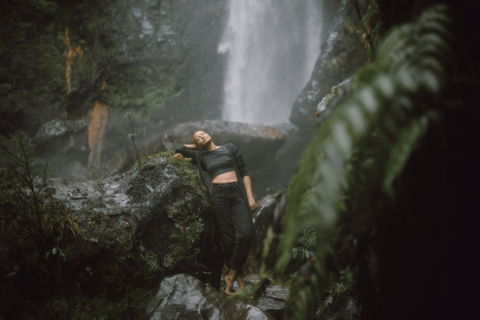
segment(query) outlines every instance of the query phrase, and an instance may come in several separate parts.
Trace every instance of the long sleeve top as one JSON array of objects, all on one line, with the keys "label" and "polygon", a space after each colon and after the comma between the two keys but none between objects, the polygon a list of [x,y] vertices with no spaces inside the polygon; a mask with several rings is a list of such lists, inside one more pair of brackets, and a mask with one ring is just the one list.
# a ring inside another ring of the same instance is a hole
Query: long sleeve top
[{"label": "long sleeve top", "polygon": [[[248,170],[244,160],[237,146],[231,143],[226,143],[225,145],[221,145],[218,149],[212,151],[200,150],[190,150],[184,145],[179,146],[175,151],[182,154],[184,157],[192,159],[192,163],[200,166],[203,171],[207,171],[212,180],[217,176],[223,173],[233,171],[235,170],[232,160],[227,149],[228,148],[231,150],[242,178],[248,175]],[[197,164],[197,156],[199,163]]]}]

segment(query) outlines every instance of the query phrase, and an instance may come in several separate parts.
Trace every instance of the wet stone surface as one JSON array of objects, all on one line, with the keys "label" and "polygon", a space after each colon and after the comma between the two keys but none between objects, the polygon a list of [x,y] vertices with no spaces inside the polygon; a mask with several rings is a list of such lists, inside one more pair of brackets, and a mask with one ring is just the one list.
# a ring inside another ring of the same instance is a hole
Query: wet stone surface
[{"label": "wet stone surface", "polygon": [[236,300],[227,300],[226,295],[218,292],[206,286],[196,279],[190,276],[183,274],[179,274],[174,276],[166,278],[161,282],[159,290],[148,306],[145,313],[145,318],[151,320],[170,320],[185,319],[198,320],[202,319],[217,320],[269,320],[274,318],[255,307]]},{"label": "wet stone surface", "polygon": [[289,296],[289,289],[280,285],[267,288],[260,298],[258,300],[256,306],[260,309],[272,315],[276,319],[282,319],[286,301]]},{"label": "wet stone surface", "polygon": [[[138,269],[155,267],[164,270],[164,260],[171,250],[169,246],[174,242],[170,237],[177,229],[173,219],[197,214],[205,224],[199,240],[194,244],[202,250],[209,229],[206,197],[198,193],[204,190],[198,178],[193,182],[196,186],[184,185],[185,179],[175,161],[171,162],[164,156],[158,156],[146,161],[141,169],[99,180],[91,180],[80,182],[70,182],[59,179],[51,179],[49,184],[42,194],[43,200],[56,200],[70,212],[82,231],[82,237],[76,237],[77,241],[68,248],[66,264],[71,267],[80,266],[87,263],[91,266],[94,274],[99,267],[95,264],[116,252],[126,252],[126,254],[134,254]],[[196,259],[202,258],[203,251]],[[118,255],[110,258],[118,260]]]}]

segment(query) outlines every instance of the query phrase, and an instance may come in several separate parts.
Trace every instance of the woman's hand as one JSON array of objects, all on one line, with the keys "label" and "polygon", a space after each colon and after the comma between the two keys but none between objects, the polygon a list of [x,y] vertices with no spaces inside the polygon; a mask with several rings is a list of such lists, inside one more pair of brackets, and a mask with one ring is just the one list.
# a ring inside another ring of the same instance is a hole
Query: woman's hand
[{"label": "woman's hand", "polygon": [[249,204],[252,211],[253,213],[257,208],[257,206],[253,197],[249,197],[251,198],[248,198]]},{"label": "woman's hand", "polygon": [[191,159],[186,158],[180,153],[178,153],[174,155],[174,159],[177,160],[184,159],[188,161],[191,161]]}]

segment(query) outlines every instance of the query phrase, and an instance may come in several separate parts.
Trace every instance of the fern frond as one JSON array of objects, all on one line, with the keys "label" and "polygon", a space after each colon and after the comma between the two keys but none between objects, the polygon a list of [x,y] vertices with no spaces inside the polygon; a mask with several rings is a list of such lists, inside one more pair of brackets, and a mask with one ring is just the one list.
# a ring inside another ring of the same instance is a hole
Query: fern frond
[{"label": "fern frond", "polygon": [[[448,15],[446,6],[437,6],[424,13],[416,24],[406,25],[395,30],[383,43],[377,57],[378,71],[371,81],[358,89],[351,99],[336,108],[320,127],[311,143],[304,152],[288,190],[285,220],[285,236],[282,243],[282,253],[275,269],[279,272],[289,260],[292,249],[306,228],[313,226],[322,227],[336,225],[340,213],[338,207],[342,192],[356,186],[357,181],[368,181],[387,197],[392,194],[391,184],[401,172],[411,153],[418,145],[428,128],[429,122],[438,116],[438,111],[427,106],[435,104],[437,94],[447,86],[448,63],[452,56],[452,22]],[[312,263],[310,275],[300,280],[292,291],[286,311],[286,319],[304,319],[312,312],[322,288],[327,285],[326,260],[335,261],[331,244],[317,239],[315,259]],[[347,164],[351,162],[353,151],[357,148],[363,148],[367,160],[353,170],[347,169]]]}]

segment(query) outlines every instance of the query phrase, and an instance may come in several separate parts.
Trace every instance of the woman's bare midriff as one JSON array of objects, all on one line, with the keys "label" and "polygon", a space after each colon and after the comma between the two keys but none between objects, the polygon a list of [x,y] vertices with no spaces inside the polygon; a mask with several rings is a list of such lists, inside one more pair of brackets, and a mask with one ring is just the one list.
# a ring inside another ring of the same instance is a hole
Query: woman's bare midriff
[{"label": "woman's bare midriff", "polygon": [[236,171],[231,171],[219,175],[215,177],[212,181],[213,184],[219,184],[226,183],[237,182],[237,178],[235,172]]}]

